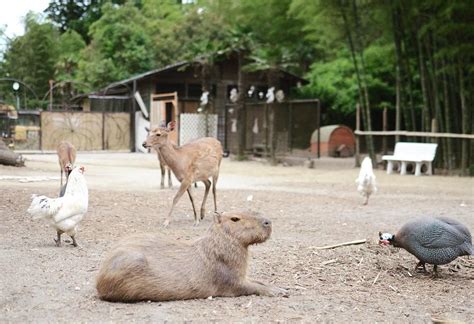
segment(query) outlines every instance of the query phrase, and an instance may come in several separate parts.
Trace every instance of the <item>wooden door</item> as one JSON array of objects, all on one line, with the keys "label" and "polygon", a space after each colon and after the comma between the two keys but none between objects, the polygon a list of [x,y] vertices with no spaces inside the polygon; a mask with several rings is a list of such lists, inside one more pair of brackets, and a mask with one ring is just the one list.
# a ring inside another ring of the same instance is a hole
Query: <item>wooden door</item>
[{"label": "wooden door", "polygon": [[179,117],[177,91],[172,93],[162,94],[155,94],[151,95],[151,104],[150,123],[151,127],[166,125],[173,120],[176,123],[175,130],[169,134],[169,138],[174,142],[178,144],[179,134],[179,124],[178,115]]}]

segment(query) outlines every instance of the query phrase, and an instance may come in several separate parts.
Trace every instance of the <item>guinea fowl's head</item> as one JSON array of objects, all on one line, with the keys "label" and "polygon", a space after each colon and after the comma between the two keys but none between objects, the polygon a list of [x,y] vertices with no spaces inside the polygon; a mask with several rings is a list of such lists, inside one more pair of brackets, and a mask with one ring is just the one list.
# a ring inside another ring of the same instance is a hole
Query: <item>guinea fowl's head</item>
[{"label": "guinea fowl's head", "polygon": [[379,232],[379,244],[388,245],[393,245],[393,242],[395,237],[394,235],[389,233],[385,233]]}]

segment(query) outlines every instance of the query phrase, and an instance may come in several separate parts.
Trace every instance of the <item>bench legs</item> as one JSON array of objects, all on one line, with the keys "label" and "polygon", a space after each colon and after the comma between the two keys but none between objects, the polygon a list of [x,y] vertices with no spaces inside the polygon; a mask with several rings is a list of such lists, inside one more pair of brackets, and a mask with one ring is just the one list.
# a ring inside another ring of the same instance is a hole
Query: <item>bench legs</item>
[{"label": "bench legs", "polygon": [[392,174],[393,172],[393,161],[391,161],[389,160],[387,164],[387,174]]},{"label": "bench legs", "polygon": [[422,162],[416,162],[415,175],[416,176],[420,176],[421,174],[421,170]]},{"label": "bench legs", "polygon": [[[416,162],[415,171],[415,176],[421,176],[421,169],[423,165],[423,163],[426,163],[427,166],[426,175],[431,175],[433,174],[432,169],[432,162]],[[406,175],[407,173],[407,166],[409,162],[407,161],[399,161],[400,165],[400,174],[402,175]],[[393,174],[394,162],[390,160],[388,161],[387,162],[387,169],[386,173],[389,174]]]},{"label": "bench legs", "polygon": [[426,174],[430,175],[434,174],[432,172],[432,162],[428,162],[427,165],[427,170]]},{"label": "bench legs", "polygon": [[401,165],[400,172],[401,175],[406,175],[407,162],[405,161],[401,161]]}]

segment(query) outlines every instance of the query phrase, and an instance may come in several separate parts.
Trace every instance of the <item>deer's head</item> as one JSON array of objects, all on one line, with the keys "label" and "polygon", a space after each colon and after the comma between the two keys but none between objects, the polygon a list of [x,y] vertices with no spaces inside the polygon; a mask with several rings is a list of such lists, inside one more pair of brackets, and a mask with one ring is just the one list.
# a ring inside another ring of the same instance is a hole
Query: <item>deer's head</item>
[{"label": "deer's head", "polygon": [[150,130],[151,129],[147,129],[148,133],[147,139],[143,142],[142,146],[145,148],[149,148],[155,146],[160,146],[165,144],[168,140],[168,134],[175,129],[175,122],[173,121],[169,123],[168,123],[167,127],[154,127]]}]

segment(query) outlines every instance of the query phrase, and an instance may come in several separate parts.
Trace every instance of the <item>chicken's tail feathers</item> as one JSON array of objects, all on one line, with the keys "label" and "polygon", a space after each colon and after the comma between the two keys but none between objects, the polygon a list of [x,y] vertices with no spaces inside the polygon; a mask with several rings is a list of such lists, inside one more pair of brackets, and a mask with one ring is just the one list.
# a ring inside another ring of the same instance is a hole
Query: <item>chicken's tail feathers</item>
[{"label": "chicken's tail feathers", "polygon": [[33,194],[32,197],[32,201],[30,206],[27,211],[32,217],[35,221],[35,219],[46,218],[51,215],[51,207],[52,199],[49,198],[45,196],[41,196]]}]

